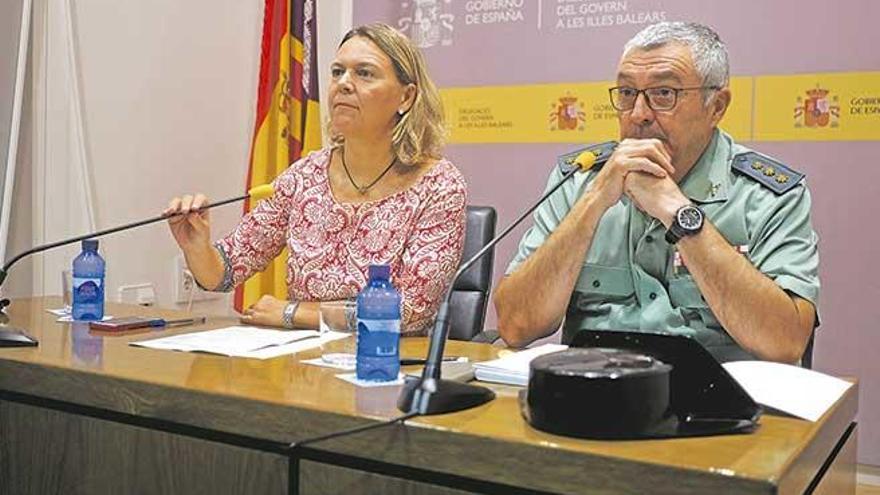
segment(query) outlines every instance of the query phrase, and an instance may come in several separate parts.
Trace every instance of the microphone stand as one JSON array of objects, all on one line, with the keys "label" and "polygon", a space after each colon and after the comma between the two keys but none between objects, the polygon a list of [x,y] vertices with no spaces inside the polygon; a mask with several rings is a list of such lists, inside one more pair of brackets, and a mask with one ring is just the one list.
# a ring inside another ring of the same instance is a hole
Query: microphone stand
[{"label": "microphone stand", "polygon": [[404,412],[426,415],[441,414],[476,407],[495,398],[495,393],[486,387],[442,379],[440,367],[449,330],[449,307],[455,281],[481,257],[487,253],[578,171],[586,171],[597,163],[605,163],[616,145],[612,142],[597,145],[580,154],[572,163],[573,168],[569,171],[536,202],[467,261],[462,264],[455,274],[439,308],[431,336],[426,363],[421,378],[408,378],[398,399],[398,409]]},{"label": "microphone stand", "polygon": [[[26,256],[87,239],[94,238],[145,225],[165,220],[172,217],[182,215],[182,211],[174,214],[163,214],[154,217],[107,229],[37,246],[18,254],[5,263],[0,271],[0,288],[6,279],[8,271],[15,263]],[[0,299],[0,347],[7,346],[38,346],[38,341],[32,337],[28,336],[24,330],[7,325],[8,319],[5,309],[11,304],[8,298]],[[272,190],[269,184],[252,188],[244,195],[209,204],[199,209],[200,211],[244,200],[252,196],[260,198],[271,194]]]}]

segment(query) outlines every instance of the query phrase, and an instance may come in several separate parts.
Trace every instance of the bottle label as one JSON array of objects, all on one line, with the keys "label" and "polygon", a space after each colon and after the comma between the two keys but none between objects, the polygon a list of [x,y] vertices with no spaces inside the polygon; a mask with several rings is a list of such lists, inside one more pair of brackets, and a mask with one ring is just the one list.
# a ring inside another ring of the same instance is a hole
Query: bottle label
[{"label": "bottle label", "polygon": [[385,320],[373,319],[360,319],[358,326],[358,352],[367,355],[378,357],[390,357],[398,355],[398,348],[400,329],[400,320],[396,319]]},{"label": "bottle label", "polygon": [[399,357],[400,319],[358,319],[358,331],[356,365],[356,375],[358,379],[372,381],[392,381],[397,379],[400,367]]},{"label": "bottle label", "polygon": [[73,289],[74,301],[78,303],[98,303],[103,301],[103,278],[73,277]]}]

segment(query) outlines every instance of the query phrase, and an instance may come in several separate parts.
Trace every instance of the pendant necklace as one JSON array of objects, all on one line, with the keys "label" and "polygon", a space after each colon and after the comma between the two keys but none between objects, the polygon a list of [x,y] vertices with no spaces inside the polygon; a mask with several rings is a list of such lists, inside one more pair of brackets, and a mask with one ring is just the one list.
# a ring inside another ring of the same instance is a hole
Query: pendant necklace
[{"label": "pendant necklace", "polygon": [[341,159],[344,170],[349,181],[354,188],[361,194],[365,194],[383,178],[391,169],[398,159],[394,157],[391,162],[380,175],[366,186],[361,186],[356,183],[352,176],[346,163],[344,149],[341,149]]}]

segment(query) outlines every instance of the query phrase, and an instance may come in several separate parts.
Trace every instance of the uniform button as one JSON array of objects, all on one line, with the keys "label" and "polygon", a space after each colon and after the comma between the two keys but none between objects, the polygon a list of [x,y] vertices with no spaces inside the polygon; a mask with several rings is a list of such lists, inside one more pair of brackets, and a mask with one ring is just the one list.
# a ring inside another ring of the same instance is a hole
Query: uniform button
[{"label": "uniform button", "polygon": [[645,241],[648,243],[652,243],[654,240],[653,236],[649,235],[647,237],[646,235]]},{"label": "uniform button", "polygon": [[657,298],[657,294],[655,292],[651,292],[649,295],[649,299],[654,300]]},{"label": "uniform button", "polygon": [[593,287],[596,288],[600,287],[601,284],[599,280],[594,280],[592,284]]}]

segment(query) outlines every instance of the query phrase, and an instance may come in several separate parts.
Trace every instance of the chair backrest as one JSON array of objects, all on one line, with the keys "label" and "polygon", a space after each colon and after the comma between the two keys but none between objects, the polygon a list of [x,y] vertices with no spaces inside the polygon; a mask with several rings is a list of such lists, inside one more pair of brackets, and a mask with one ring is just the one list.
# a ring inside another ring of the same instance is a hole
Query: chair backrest
[{"label": "chair backrest", "polygon": [[[454,284],[450,307],[450,326],[449,337],[458,340],[470,340],[482,331],[485,319],[492,282],[494,255],[494,248],[483,256],[462,275]],[[494,208],[483,206],[467,206],[466,231],[462,262],[468,260],[490,241],[495,235],[497,215]]]}]

